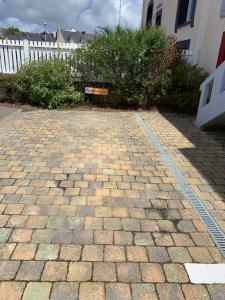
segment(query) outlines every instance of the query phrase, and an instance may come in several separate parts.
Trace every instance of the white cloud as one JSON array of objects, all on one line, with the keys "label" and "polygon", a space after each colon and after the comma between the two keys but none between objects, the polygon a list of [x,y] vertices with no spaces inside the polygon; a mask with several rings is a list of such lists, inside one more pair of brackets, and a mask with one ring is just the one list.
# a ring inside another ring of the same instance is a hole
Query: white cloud
[{"label": "white cloud", "polygon": [[[109,0],[105,1],[101,0],[0,0],[0,27],[17,26],[22,30],[31,31],[38,31],[43,30],[43,23],[47,21],[49,30],[54,31],[59,27],[66,28],[76,28],[92,32],[99,26],[114,26],[118,23],[119,9],[119,0]],[[140,25],[141,9],[142,0],[122,0],[122,25],[137,27]]]}]

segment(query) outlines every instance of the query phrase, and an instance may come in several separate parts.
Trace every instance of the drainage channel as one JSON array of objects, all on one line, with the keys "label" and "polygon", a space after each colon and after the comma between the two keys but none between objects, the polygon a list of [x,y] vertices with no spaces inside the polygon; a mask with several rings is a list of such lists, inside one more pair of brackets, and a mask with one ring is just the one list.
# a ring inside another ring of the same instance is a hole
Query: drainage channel
[{"label": "drainage channel", "polygon": [[136,118],[141,127],[143,128],[148,137],[151,142],[155,147],[160,154],[163,159],[165,164],[177,182],[180,187],[182,192],[194,209],[196,213],[204,225],[220,251],[225,259],[225,235],[217,223],[201,200],[196,194],[185,178],[181,171],[175,164],[167,153],[162,146],[150,128],[139,113],[136,113]]}]

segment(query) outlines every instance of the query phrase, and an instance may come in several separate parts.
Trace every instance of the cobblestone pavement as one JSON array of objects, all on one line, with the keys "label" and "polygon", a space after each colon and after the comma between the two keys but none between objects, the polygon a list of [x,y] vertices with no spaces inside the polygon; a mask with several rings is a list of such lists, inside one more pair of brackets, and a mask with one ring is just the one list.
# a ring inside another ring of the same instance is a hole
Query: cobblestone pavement
[{"label": "cobblestone pavement", "polygon": [[[151,144],[135,119],[135,113],[129,112],[33,111],[16,113],[0,121],[0,296],[1,300],[87,299],[96,300],[107,299],[111,300],[184,299],[225,299],[225,285],[192,285],[184,267],[184,263],[192,262],[207,263],[225,262],[188,202],[181,193],[175,181],[166,168],[159,154]],[[192,127],[189,118],[179,117],[172,115],[163,116],[156,112],[143,112],[143,116],[173,159],[184,171],[190,183],[221,225],[225,230],[224,173],[224,148],[221,143]]]}]

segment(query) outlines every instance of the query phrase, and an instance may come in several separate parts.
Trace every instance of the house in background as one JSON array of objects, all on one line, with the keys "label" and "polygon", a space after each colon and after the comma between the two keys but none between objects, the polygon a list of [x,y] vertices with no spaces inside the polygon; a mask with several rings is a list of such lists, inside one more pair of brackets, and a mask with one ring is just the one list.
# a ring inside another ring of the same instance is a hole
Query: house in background
[{"label": "house in background", "polygon": [[56,42],[59,43],[70,43],[81,44],[86,42],[93,38],[93,34],[89,34],[84,31],[81,32],[74,29],[68,30],[58,29],[56,35]]},{"label": "house in background", "polygon": [[142,28],[153,26],[162,26],[165,30],[167,34],[175,36],[181,49],[198,50],[198,65],[204,68],[210,73],[214,71],[225,59],[225,0],[143,0]]},{"label": "house in background", "polygon": [[40,33],[22,32],[18,32],[13,34],[9,34],[3,29],[1,30],[0,31],[0,37],[1,39],[10,40],[15,40],[19,41],[26,40],[36,42],[55,42],[55,38],[53,33]]}]

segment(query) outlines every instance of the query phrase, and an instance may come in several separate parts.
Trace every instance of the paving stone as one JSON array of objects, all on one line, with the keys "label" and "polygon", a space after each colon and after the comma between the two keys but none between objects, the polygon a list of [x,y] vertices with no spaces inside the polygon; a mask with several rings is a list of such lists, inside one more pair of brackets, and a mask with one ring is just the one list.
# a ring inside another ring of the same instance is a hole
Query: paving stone
[{"label": "paving stone", "polygon": [[94,216],[95,214],[95,207],[93,206],[80,206],[77,210],[77,216],[82,217]]},{"label": "paving stone", "polygon": [[48,217],[46,216],[30,216],[27,222],[26,227],[29,228],[35,228],[33,229],[38,228],[36,229],[40,228],[44,228],[47,222]]},{"label": "paving stone", "polygon": [[101,229],[99,230],[103,229],[103,218],[90,217],[86,217],[85,224],[85,229],[89,230],[92,229]]},{"label": "paving stone", "polygon": [[67,279],[69,281],[76,281],[80,282],[84,281],[88,281],[91,279],[92,275],[92,263],[88,262],[71,262],[70,264],[69,262],[69,267]]},{"label": "paving stone", "polygon": [[138,219],[124,219],[126,218],[122,219],[123,229],[126,231],[140,231],[140,223]]},{"label": "paving stone", "polygon": [[129,285],[124,283],[113,283],[109,284],[106,284],[106,299],[109,300],[130,300],[132,299]]},{"label": "paving stone", "polygon": [[53,244],[70,244],[72,242],[73,234],[72,230],[62,229],[57,229],[59,230],[54,230],[52,234],[52,240],[51,240]]},{"label": "paving stone", "polygon": [[0,281],[9,280],[15,279],[14,278],[15,276],[19,267],[20,263],[19,261],[8,261],[4,260],[6,261],[0,261]]},{"label": "paving stone", "polygon": [[165,282],[165,277],[163,271],[163,270],[160,264],[152,263],[141,263],[140,266],[142,277],[142,279],[144,282],[157,283]]},{"label": "paving stone", "polygon": [[127,257],[128,261],[139,262],[147,262],[148,260],[148,259],[145,247],[139,246],[128,246],[126,247]]},{"label": "paving stone", "polygon": [[78,261],[80,259],[81,255],[81,246],[77,245],[62,245],[61,247],[60,256],[60,260],[71,261]]},{"label": "paving stone", "polygon": [[163,266],[166,277],[168,282],[177,283],[187,283],[189,280],[187,273],[185,269],[182,265],[178,264],[164,264]]},{"label": "paving stone", "polygon": [[49,229],[44,229],[42,230],[34,230],[33,233],[31,242],[34,243],[51,243],[53,234],[53,230]]},{"label": "paving stone", "polygon": [[121,220],[118,218],[105,218],[104,221],[104,229],[109,230],[121,230],[122,228]]},{"label": "paving stone", "polygon": [[11,256],[16,246],[16,244],[14,243],[1,243],[0,246],[0,260],[9,260],[9,259]]},{"label": "paving stone", "polygon": [[22,298],[23,291],[25,287],[25,283],[23,282],[0,282],[0,295],[2,300],[17,300]]},{"label": "paving stone", "polygon": [[71,200],[70,205],[86,205],[86,196],[73,196],[75,197],[71,197]]},{"label": "paving stone", "polygon": [[158,294],[160,299],[165,300],[172,300],[170,299],[177,300],[185,300],[185,299],[182,292],[180,285],[176,284],[173,284],[165,283],[163,284],[157,284],[157,288]]},{"label": "paving stone", "polygon": [[82,260],[85,261],[103,261],[103,246],[99,245],[85,245],[83,249],[82,256]]},{"label": "paving stone", "polygon": [[79,287],[77,283],[59,282],[55,282],[57,283],[54,283],[51,294],[51,300],[60,300],[64,299],[69,300],[77,300],[78,298],[78,291]]},{"label": "paving stone", "polygon": [[73,234],[73,243],[76,244],[92,244],[93,242],[93,231],[91,230],[75,230]]},{"label": "paving stone", "polygon": [[[2,203],[18,203],[21,197],[21,195],[15,194],[12,193],[12,194],[9,193],[7,194],[3,197]],[[2,189],[1,192],[2,194]]]},{"label": "paving stone", "polygon": [[30,241],[31,239],[32,234],[32,230],[30,229],[14,229],[14,230],[11,236],[10,241],[13,242],[22,243],[26,243]]},{"label": "paving stone", "polygon": [[[157,246],[165,246],[169,247],[170,246],[174,246],[174,244],[171,234],[167,233],[163,233],[159,232],[161,233],[153,233],[153,235],[154,241]],[[175,242],[177,246],[182,246],[185,242],[185,238],[184,237],[184,242],[182,241],[181,241],[180,245],[177,241],[177,244],[175,240]]]},{"label": "paving stone", "polygon": [[199,263],[213,263],[213,261],[214,261],[207,248],[201,247],[189,247],[188,249],[191,256],[194,262]]},{"label": "paving stone", "polygon": [[42,276],[42,281],[63,281],[66,279],[67,273],[67,263],[65,262],[53,262],[50,261],[46,262]]},{"label": "paving stone", "polygon": [[[147,247],[147,251],[149,258],[149,260],[150,262],[161,263],[169,262],[170,260],[167,251],[165,247]],[[170,249],[169,247],[168,249]]]},{"label": "paving stone", "polygon": [[117,266],[117,271],[118,281],[125,282],[129,282],[127,283],[134,282],[141,282],[141,276],[138,264],[136,263],[118,263]]},{"label": "paving stone", "polygon": [[37,246],[38,245],[32,244],[17,244],[17,245],[14,251],[12,256],[12,260],[30,260],[34,259]]},{"label": "paving stone", "polygon": [[13,215],[12,217],[11,215],[7,224],[7,227],[21,228],[25,227],[28,217],[27,216]]},{"label": "paving stone", "polygon": [[12,229],[10,228],[0,228],[0,242],[3,243],[7,242],[12,232]]},{"label": "paving stone", "polygon": [[113,207],[112,209],[112,213],[113,217],[118,218],[124,218],[128,217],[128,209],[125,207]]},{"label": "paving stone", "polygon": [[153,284],[146,284],[140,283],[142,284],[133,284],[131,285],[132,289],[132,299],[135,300],[143,300],[147,299],[156,300],[158,299],[155,288]]},{"label": "paving stone", "polygon": [[106,261],[119,262],[124,261],[126,260],[125,253],[125,247],[121,246],[105,246],[104,255],[104,260]]},{"label": "paving stone", "polygon": [[115,244],[118,245],[131,245],[133,242],[133,236],[131,232],[117,231],[115,231],[114,234]]},{"label": "paving stone", "polygon": [[182,287],[185,297],[185,299],[190,300],[209,300],[210,298],[208,293],[205,287],[201,285],[197,285],[185,284],[187,285],[182,285]]},{"label": "paving stone", "polygon": [[79,299],[82,300],[92,300],[94,299],[103,300],[105,299],[104,284],[102,283],[84,282],[80,284],[79,295]]},{"label": "paving stone", "polygon": [[108,262],[97,262],[99,263],[94,263],[93,275],[93,279],[94,281],[103,282],[107,281],[108,282],[114,282],[117,280],[116,275],[116,268],[114,263]]},{"label": "paving stone", "polygon": [[191,236],[193,240],[197,246],[214,246],[214,242],[212,240],[208,235],[209,234],[203,233],[192,233]]},{"label": "paving stone", "polygon": [[169,255],[172,262],[181,263],[185,263],[192,262],[192,259],[187,249],[183,247],[169,247],[168,250]]},{"label": "paving stone", "polygon": [[210,285],[207,287],[211,298],[213,300],[219,300],[217,299],[224,300],[225,298],[225,285],[223,284],[219,284],[217,285]]},{"label": "paving stone", "polygon": [[190,220],[183,220],[179,221],[179,222],[177,226],[178,226],[179,231],[189,233],[195,232],[196,230],[194,225],[192,221]]},{"label": "paving stone", "polygon": [[62,228],[66,228],[68,227],[67,218],[64,216],[51,216],[48,218],[47,227],[48,228],[53,229],[57,228],[55,229]]},{"label": "paving stone", "polygon": [[110,207],[106,207],[100,206],[102,207],[96,207],[95,210],[95,216],[97,217],[110,218],[112,215],[112,211]]},{"label": "paving stone", "polygon": [[0,215],[0,227],[4,227],[6,224],[9,218],[9,216],[5,215]]},{"label": "paving stone", "polygon": [[40,244],[37,251],[36,256],[36,260],[56,260],[58,257],[59,249],[59,245],[44,244]]},{"label": "paving stone", "polygon": [[134,237],[134,241],[136,245],[146,246],[149,245],[154,245],[154,242],[150,233],[144,233],[146,232],[142,233],[141,232],[139,233],[135,233]]},{"label": "paving stone", "polygon": [[113,231],[105,230],[96,230],[94,233],[94,243],[97,244],[103,244],[108,245],[113,244]]},{"label": "paving stone", "polygon": [[25,280],[26,281],[38,281],[40,280],[42,271],[44,267],[44,262],[38,261],[23,261],[21,265],[17,274],[16,279],[17,280],[21,280],[21,281]]},{"label": "paving stone", "polygon": [[27,284],[22,300],[38,299],[39,300],[48,300],[50,297],[50,293],[52,284],[51,283],[47,283],[31,282]]}]

